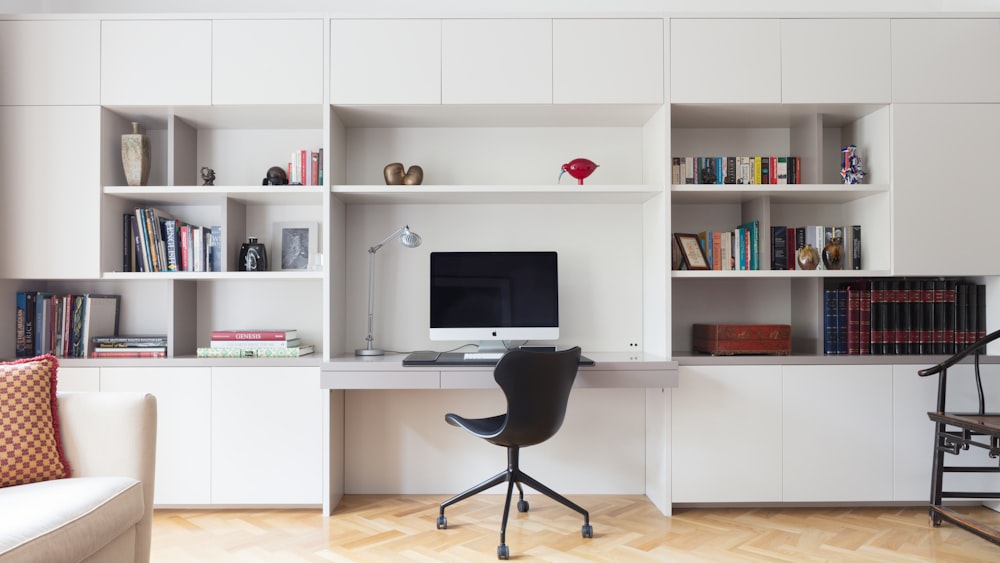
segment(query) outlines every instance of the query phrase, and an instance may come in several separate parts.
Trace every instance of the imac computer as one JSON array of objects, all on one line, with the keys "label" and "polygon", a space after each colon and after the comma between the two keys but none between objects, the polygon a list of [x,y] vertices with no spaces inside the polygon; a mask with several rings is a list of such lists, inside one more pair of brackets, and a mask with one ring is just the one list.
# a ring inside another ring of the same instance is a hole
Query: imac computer
[{"label": "imac computer", "polygon": [[508,349],[505,341],[557,340],[559,336],[559,313],[557,253],[552,251],[488,251],[484,252],[431,252],[430,260],[430,339],[437,341],[479,341],[479,354],[499,356]]}]

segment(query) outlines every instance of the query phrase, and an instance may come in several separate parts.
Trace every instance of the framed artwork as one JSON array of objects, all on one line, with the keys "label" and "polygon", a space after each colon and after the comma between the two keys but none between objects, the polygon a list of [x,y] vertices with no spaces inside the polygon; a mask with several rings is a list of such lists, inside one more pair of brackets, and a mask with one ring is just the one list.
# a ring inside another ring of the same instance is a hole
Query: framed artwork
[{"label": "framed artwork", "polygon": [[675,233],[674,236],[684,262],[690,270],[706,270],[710,269],[707,259],[696,234]]},{"label": "framed artwork", "polygon": [[274,224],[272,248],[278,250],[278,269],[285,271],[290,270],[309,270],[317,252],[318,232],[318,222],[279,222]]}]

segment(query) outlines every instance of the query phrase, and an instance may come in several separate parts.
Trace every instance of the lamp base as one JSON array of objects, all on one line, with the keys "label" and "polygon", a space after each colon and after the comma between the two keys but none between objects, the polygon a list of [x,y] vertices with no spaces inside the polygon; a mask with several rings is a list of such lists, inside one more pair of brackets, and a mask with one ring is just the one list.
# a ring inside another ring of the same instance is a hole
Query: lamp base
[{"label": "lamp base", "polygon": [[375,348],[363,348],[355,350],[355,356],[379,356],[384,355],[384,350],[379,349]]}]

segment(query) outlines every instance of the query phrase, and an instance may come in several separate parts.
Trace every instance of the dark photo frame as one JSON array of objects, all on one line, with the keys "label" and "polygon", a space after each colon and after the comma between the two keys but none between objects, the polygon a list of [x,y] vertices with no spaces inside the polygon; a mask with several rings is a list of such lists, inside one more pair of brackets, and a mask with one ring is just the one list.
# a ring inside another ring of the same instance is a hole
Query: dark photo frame
[{"label": "dark photo frame", "polygon": [[683,259],[684,264],[691,270],[707,270],[712,269],[708,263],[707,258],[696,234],[676,233],[674,235],[677,246]]}]

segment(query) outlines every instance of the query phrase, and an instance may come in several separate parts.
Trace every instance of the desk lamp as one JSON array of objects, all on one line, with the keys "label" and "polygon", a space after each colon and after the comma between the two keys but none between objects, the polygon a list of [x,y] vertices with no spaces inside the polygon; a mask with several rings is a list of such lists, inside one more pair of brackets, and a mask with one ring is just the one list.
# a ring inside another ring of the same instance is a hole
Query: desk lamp
[{"label": "desk lamp", "polygon": [[409,248],[414,248],[420,245],[422,240],[419,235],[409,230],[409,225],[405,225],[376,245],[369,248],[369,288],[368,311],[368,333],[366,339],[366,347],[354,350],[356,356],[375,356],[384,355],[384,351],[373,346],[373,318],[374,296],[374,259],[377,251],[395,238],[399,238],[403,246]]}]

